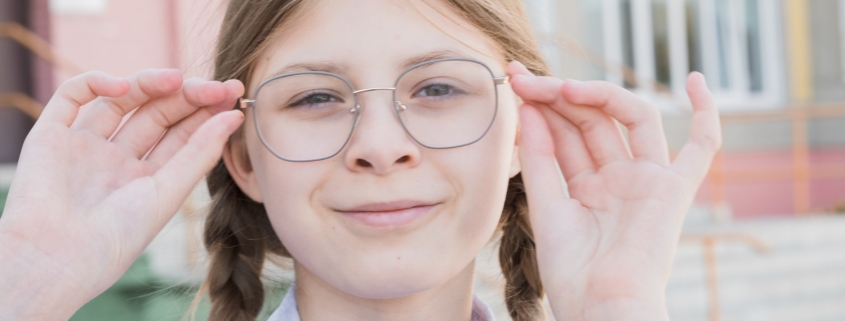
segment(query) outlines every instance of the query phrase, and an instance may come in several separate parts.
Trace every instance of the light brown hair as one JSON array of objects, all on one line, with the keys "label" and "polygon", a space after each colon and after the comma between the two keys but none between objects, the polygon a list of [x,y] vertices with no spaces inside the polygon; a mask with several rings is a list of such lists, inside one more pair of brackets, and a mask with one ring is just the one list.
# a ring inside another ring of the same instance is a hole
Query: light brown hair
[{"label": "light brown hair", "polygon": [[[209,320],[229,320],[254,321],[261,310],[265,296],[261,275],[268,254],[286,257],[290,256],[272,228],[263,205],[253,201],[240,190],[221,161],[209,174],[207,181],[212,198],[211,210],[205,225],[204,242],[211,259],[209,273],[203,288],[208,291],[212,306]],[[506,282],[505,299],[510,314],[515,321],[539,320],[544,318],[541,303],[543,292],[536,261],[535,248],[528,219],[528,207],[521,176],[517,175],[510,180],[505,203],[500,221],[502,231],[499,259]],[[257,59],[273,34],[301,8],[303,1],[267,0],[231,0],[225,15],[216,50],[214,79],[218,80],[237,79],[248,85]],[[493,40],[507,61],[517,60],[525,64],[530,71],[538,75],[549,75],[548,69],[534,40],[520,0],[445,0],[447,5]],[[241,143],[242,136],[237,132],[229,143]]]}]

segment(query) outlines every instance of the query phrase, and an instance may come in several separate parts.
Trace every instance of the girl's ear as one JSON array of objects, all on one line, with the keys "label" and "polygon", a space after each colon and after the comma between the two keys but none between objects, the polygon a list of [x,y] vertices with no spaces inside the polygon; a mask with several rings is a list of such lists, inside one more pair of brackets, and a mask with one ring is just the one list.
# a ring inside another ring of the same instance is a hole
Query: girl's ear
[{"label": "girl's ear", "polygon": [[259,203],[263,203],[263,201],[253,168],[244,142],[242,137],[238,138],[234,136],[226,145],[223,152],[223,160],[227,170],[234,181],[244,194],[254,201]]}]

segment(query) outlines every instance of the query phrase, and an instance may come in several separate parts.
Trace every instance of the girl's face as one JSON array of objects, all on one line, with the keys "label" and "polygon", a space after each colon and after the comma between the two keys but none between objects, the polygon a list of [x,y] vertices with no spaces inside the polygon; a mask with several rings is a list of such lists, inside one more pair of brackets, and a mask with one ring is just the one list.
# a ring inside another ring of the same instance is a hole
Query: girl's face
[{"label": "girl's face", "polygon": [[[442,285],[459,275],[471,275],[473,259],[493,235],[502,211],[509,178],[519,172],[515,147],[517,128],[516,98],[508,85],[498,85],[498,112],[491,128],[481,140],[471,145],[449,149],[429,149],[418,144],[406,133],[395,113],[390,91],[371,91],[358,94],[359,103],[363,106],[357,127],[343,150],[332,158],[312,162],[296,163],[279,160],[262,145],[249,114],[245,128],[245,154],[235,145],[226,155],[227,166],[240,187],[253,199],[264,204],[274,229],[295,260],[298,273],[307,273],[343,292],[363,298],[394,298],[416,293]],[[505,62],[492,40],[446,7],[414,1],[367,0],[363,1],[326,1],[304,8],[296,18],[285,26],[285,32],[273,39],[257,65],[248,87],[252,90],[278,71],[293,65],[332,66],[332,71],[348,79],[356,89],[392,86],[409,61],[431,59],[442,56],[471,58],[485,63],[497,77],[505,75]]]}]

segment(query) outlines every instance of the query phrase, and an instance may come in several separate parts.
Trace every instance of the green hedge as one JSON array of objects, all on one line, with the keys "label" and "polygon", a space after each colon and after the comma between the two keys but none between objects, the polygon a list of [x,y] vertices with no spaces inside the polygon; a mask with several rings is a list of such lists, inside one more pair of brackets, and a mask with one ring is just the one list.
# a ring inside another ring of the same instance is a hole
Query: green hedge
[{"label": "green hedge", "polygon": [[[69,321],[107,321],[181,321],[188,310],[196,292],[196,287],[168,284],[157,279],[151,272],[147,256],[141,256],[116,284],[99,296],[88,303],[73,316]],[[267,287],[264,308],[258,320],[266,320],[270,313],[278,306],[288,287],[281,285],[277,287]],[[209,309],[208,301],[203,299],[196,315],[196,320],[207,320]]]},{"label": "green hedge", "polygon": [[0,216],[2,216],[2,213],[5,206],[5,204],[7,197],[8,192],[8,188],[4,187],[0,187]]}]

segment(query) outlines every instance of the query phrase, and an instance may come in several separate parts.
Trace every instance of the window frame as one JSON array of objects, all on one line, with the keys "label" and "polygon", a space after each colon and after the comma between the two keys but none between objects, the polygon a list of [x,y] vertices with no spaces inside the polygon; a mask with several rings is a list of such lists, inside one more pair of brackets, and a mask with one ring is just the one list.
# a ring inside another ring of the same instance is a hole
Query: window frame
[{"label": "window frame", "polygon": [[[786,102],[784,68],[781,9],[775,1],[757,0],[759,27],[762,91],[753,93],[749,87],[749,68],[747,62],[747,31],[745,21],[745,1],[727,0],[730,16],[724,29],[729,31],[726,43],[726,54],[730,79],[733,83],[730,89],[722,88],[720,78],[716,8],[715,0],[697,0],[697,27],[700,32],[700,40],[702,72],[708,76],[708,83],[722,112],[743,112],[782,109]],[[669,85],[672,93],[661,93],[656,90],[654,39],[651,13],[653,0],[629,0],[631,5],[635,69],[638,87],[630,89],[668,113],[680,111],[679,106],[689,105],[684,83],[689,70],[686,24],[686,8],[689,0],[663,0],[666,2],[671,81]],[[609,62],[623,62],[621,14],[621,0],[602,0],[604,44],[604,54]],[[610,66],[605,79],[622,86],[622,68]]]}]

